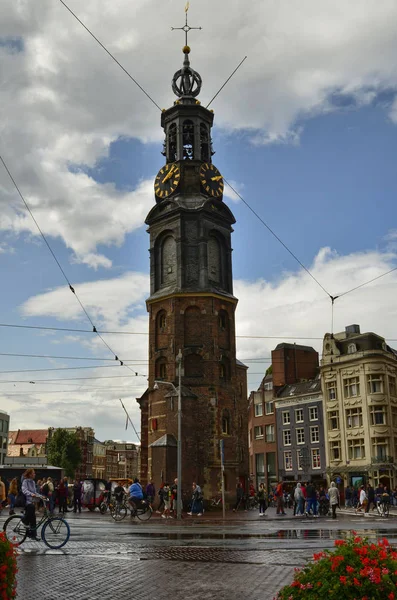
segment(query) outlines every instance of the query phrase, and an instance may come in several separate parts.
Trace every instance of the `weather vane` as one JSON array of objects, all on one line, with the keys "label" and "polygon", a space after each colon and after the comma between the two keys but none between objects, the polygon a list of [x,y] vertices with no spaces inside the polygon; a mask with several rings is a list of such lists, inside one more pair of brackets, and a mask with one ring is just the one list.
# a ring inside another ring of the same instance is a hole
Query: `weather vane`
[{"label": "weather vane", "polygon": [[181,30],[185,32],[185,46],[188,46],[188,32],[193,29],[200,30],[203,28],[201,27],[190,27],[187,22],[188,15],[187,15],[189,8],[189,3],[188,1],[185,7],[185,25],[182,27],[174,28],[176,27],[171,27],[171,30]]}]

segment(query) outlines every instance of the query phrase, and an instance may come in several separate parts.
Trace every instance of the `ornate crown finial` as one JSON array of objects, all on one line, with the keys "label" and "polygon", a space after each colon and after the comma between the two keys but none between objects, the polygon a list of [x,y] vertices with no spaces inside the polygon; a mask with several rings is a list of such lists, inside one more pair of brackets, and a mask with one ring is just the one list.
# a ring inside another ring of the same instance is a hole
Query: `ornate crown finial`
[{"label": "ornate crown finial", "polygon": [[188,32],[193,29],[201,30],[201,27],[192,27],[187,24],[187,15],[189,7],[189,2],[186,3],[185,10],[185,26],[176,28],[171,26],[171,30],[181,30],[185,32],[185,45],[182,50],[185,56],[182,69],[178,70],[175,74],[172,80],[172,89],[176,96],[181,97],[187,96],[196,97],[200,92],[202,84],[201,76],[191,68],[189,58],[190,48],[188,45]]}]

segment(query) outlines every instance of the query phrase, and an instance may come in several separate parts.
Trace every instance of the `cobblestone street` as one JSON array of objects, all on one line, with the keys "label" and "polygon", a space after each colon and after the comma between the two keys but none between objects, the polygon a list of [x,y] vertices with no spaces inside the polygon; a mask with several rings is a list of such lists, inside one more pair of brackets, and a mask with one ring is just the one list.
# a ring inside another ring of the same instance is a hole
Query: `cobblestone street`
[{"label": "cobblestone street", "polygon": [[26,541],[19,550],[18,600],[67,599],[92,600],[119,597],[147,600],[148,596],[162,596],[167,592],[175,600],[218,599],[239,600],[247,596],[251,600],[265,600],[273,598],[277,591],[292,578],[294,568],[304,565],[319,548],[332,548],[334,540],[346,536],[350,529],[355,529],[374,539],[385,536],[391,541],[397,541],[396,519],[392,517],[386,520],[373,516],[366,519],[344,511],[336,522],[328,518],[310,519],[277,518],[270,509],[267,519],[259,519],[257,513],[235,515],[222,522],[217,515],[209,515],[202,520],[185,519],[180,524],[173,520],[165,522],[155,516],[148,523],[132,523],[127,519],[121,523],[114,523],[109,516],[96,513],[68,514],[72,534],[70,540],[62,550],[50,550],[41,542]]}]

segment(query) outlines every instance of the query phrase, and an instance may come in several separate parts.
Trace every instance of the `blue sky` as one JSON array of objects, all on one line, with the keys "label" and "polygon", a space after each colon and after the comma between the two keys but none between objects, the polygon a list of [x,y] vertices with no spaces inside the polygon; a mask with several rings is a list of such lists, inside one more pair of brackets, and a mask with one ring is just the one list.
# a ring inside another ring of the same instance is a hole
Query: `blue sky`
[{"label": "blue sky", "polygon": [[[203,76],[203,104],[246,53],[248,59],[214,103],[214,163],[333,296],[396,267],[397,229],[396,220],[397,88],[395,20],[397,9],[391,2],[379,8],[376,2],[302,2],[298,12],[286,2],[264,2],[247,13],[241,0],[228,4],[228,20],[222,16],[226,0],[210,11],[210,0],[203,0],[200,10],[191,2],[191,18],[202,20],[203,30],[192,39],[191,65]],[[5,82],[0,92],[3,111],[1,152],[60,261],[96,324],[107,330],[147,332],[145,300],[148,294],[148,237],[143,220],[153,204],[153,178],[163,163],[160,114],[63,8],[47,0],[41,6],[27,5],[17,10],[12,0],[5,0],[5,20],[0,26],[0,63]],[[233,237],[233,264],[236,296],[240,299],[237,315],[237,333],[241,336],[274,336],[280,339],[238,338],[239,359],[266,359],[277,342],[297,337],[322,337],[331,325],[330,301],[240,200],[225,197],[237,220]],[[146,387],[147,336],[113,335],[105,337],[121,358],[131,360],[140,377],[6,384],[4,380],[25,380],[133,374],[122,368],[0,375],[0,408],[10,412],[13,428],[82,424],[94,426],[99,438],[136,438],[132,432],[124,433],[124,418],[117,399],[123,397],[137,425],[140,413],[134,400]],[[3,283],[0,304],[1,323],[88,328],[88,324],[5,173],[0,168],[0,270]],[[127,0],[119,1],[117,10],[105,0],[87,1],[84,11],[76,0],[69,3],[163,107],[174,102],[169,81],[181,64],[181,39],[170,34],[168,25],[183,20],[183,2],[144,2],[134,12]],[[395,273],[335,302],[335,331],[354,321],[392,340],[397,337],[395,299]],[[0,328],[0,352],[100,358],[112,358],[109,352],[94,335]],[[100,361],[78,361],[0,356],[0,371],[99,365]],[[249,362],[249,391],[257,387],[269,361]],[[161,56],[144,34],[149,22]],[[322,340],[307,340],[320,351]]]}]

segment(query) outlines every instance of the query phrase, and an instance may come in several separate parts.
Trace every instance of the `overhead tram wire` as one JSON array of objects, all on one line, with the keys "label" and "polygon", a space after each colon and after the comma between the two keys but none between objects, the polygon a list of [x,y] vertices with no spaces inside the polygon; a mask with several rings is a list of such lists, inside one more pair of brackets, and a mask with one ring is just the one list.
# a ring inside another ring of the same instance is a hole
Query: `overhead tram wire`
[{"label": "overhead tram wire", "polygon": [[[18,324],[0,323],[0,327],[40,330],[49,330],[54,331],[82,333],[92,334],[94,332],[90,329],[64,328],[57,327],[23,325]],[[324,337],[307,337],[283,335],[281,336],[274,336],[236,335],[236,338],[255,339],[283,339],[306,340],[322,340]],[[115,331],[98,330],[96,331],[102,335],[144,335],[148,336],[150,332]],[[165,335],[172,335],[170,334],[162,334]]]},{"label": "overhead tram wire", "polygon": [[219,94],[222,90],[227,84],[240,67],[247,58],[247,56],[245,56],[231,74],[226,80],[215,95],[212,98],[206,106],[205,108],[208,109],[208,108]]},{"label": "overhead tram wire", "polygon": [[394,267],[394,268],[380,275],[373,278],[372,279],[349,290],[340,294],[333,299],[340,299],[340,298],[350,293],[367,285],[397,270],[397,267]]},{"label": "overhead tram wire", "polygon": [[128,71],[116,58],[106,47],[83,22],[71,9],[63,0],[59,0],[61,3],[69,12],[103,49],[122,70],[129,78],[145,95],[158,110],[162,111],[161,107],[159,106],[149,94],[138,82]]},{"label": "overhead tram wire", "polygon": [[[0,154],[0,159],[5,169],[16,189],[19,195],[30,215],[54,260],[59,268],[70,289],[86,316],[92,327],[92,332],[96,334],[102,342],[114,356],[114,360],[118,361],[123,366],[123,361],[119,359],[117,354],[103,338],[97,329],[89,314],[84,306],[61,265],[47,239],[40,227],[29,206],[10,171],[2,156]],[[124,365],[128,369],[133,372],[130,366]]]},{"label": "overhead tram wire", "polygon": [[[131,378],[134,376],[132,375],[121,375],[119,376],[107,376],[72,378],[58,378],[46,379],[24,380],[0,380],[0,384],[18,383],[22,383],[33,384],[47,382],[64,381],[62,382],[69,381],[96,380],[100,379]],[[147,375],[141,375],[141,377],[147,377]]]},{"label": "overhead tram wire", "polygon": [[225,182],[229,187],[241,200],[247,207],[257,218],[266,228],[278,241],[287,251],[294,259],[307,273],[315,282],[325,293],[328,297],[332,299],[332,296],[310,271],[299,259],[281,239],[260,216],[248,203],[234,187],[224,178]]}]

